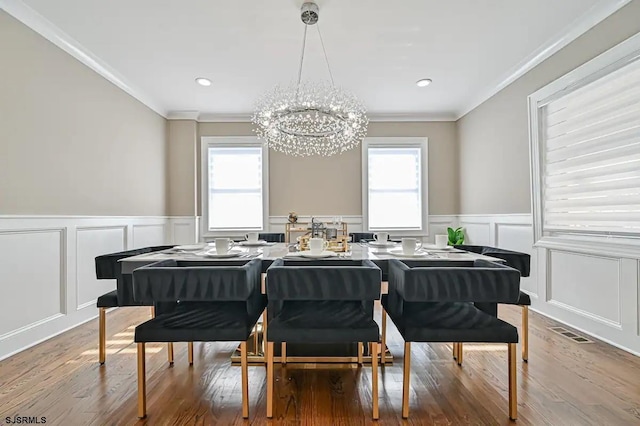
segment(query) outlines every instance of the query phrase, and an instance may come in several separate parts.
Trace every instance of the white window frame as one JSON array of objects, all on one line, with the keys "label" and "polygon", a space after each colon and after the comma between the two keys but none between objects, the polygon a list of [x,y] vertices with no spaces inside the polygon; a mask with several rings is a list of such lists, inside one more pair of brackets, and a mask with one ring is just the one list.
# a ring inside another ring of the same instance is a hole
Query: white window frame
[{"label": "white window frame", "polygon": [[545,164],[544,159],[544,121],[542,115],[542,110],[545,105],[619,69],[636,60],[640,60],[640,33],[628,39],[528,96],[530,156],[532,191],[532,201],[534,245],[551,249],[574,248],[589,246],[596,248],[603,247],[609,250],[619,247],[625,252],[630,253],[621,247],[637,246],[631,250],[640,250],[640,239],[637,234],[621,233],[614,234],[606,232],[562,231],[550,231],[544,229],[543,206],[543,184]]},{"label": "white window frame", "polygon": [[368,137],[364,139],[362,146],[362,195],[363,229],[367,232],[376,232],[369,229],[369,208],[368,196],[369,192],[368,177],[368,148],[417,148],[421,150],[421,205],[422,215],[420,228],[406,228],[384,229],[394,236],[409,236],[424,237],[429,236],[428,185],[428,138],[424,137]]},{"label": "white window frame", "polygon": [[[263,232],[268,229],[269,217],[269,159],[267,146],[256,137],[247,136],[245,137],[215,137],[207,136],[201,138],[201,177],[202,223],[203,237],[235,237],[244,235],[245,232],[252,231]],[[263,211],[263,223],[261,229],[251,228],[244,228],[209,231],[209,198],[208,151],[209,147],[258,147],[262,148],[262,189]]]}]

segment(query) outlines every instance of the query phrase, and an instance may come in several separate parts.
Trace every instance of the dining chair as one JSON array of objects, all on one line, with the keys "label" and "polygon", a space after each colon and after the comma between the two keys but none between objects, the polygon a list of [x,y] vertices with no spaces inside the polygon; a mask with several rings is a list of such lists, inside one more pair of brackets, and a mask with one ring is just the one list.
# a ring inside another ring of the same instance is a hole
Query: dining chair
[{"label": "dining chair", "polygon": [[[497,258],[504,260],[506,265],[512,267],[520,272],[521,277],[530,277],[530,255],[525,253],[497,248],[489,246],[467,245],[455,245],[454,247],[463,250]],[[520,290],[518,300],[514,304],[522,308],[521,316],[522,342],[521,354],[524,362],[528,362],[529,334],[528,318],[529,310],[528,308],[531,304],[531,297],[526,293]],[[461,343],[457,349],[454,346],[454,359],[455,357],[461,365],[462,359],[463,345]]]},{"label": "dining chair", "polygon": [[515,353],[518,334],[515,327],[477,308],[472,302],[493,303],[512,303],[518,300],[520,273],[515,269],[492,262],[476,259],[472,267],[445,267],[411,268],[399,260],[391,259],[389,263],[389,293],[382,296],[382,303],[404,340],[402,418],[408,418],[409,410],[410,363],[412,342],[452,342],[506,343],[508,347],[509,418],[513,420],[517,419],[517,393]]},{"label": "dining chair", "polygon": [[[116,290],[104,294],[98,297],[97,302],[97,306],[99,310],[99,362],[102,366],[106,360],[106,310],[110,308],[132,306],[143,306],[143,304],[135,301],[133,295],[131,275],[122,275],[119,260],[129,257],[169,249],[175,247],[172,245],[164,245],[162,246],[152,246],[102,255],[95,258],[95,262],[96,278],[100,280],[106,279],[111,280],[116,279]],[[170,348],[169,360],[172,362],[173,355],[172,348]],[[151,315],[154,316],[154,308],[151,304]]]},{"label": "dining chair", "polygon": [[355,243],[374,240],[374,233],[348,233],[351,238],[351,242]]},{"label": "dining chair", "polygon": [[[425,267],[452,267],[456,266],[461,267],[473,267],[473,260],[465,261],[458,261],[454,264],[446,260],[404,259],[402,262],[406,265],[412,268]],[[382,352],[381,361],[382,366],[386,364],[386,356],[387,316],[384,306],[382,306],[381,313],[381,350]],[[454,348],[457,348],[456,344],[454,342]],[[387,281],[388,279],[388,271],[387,273]]]},{"label": "dining chair", "polygon": [[[152,342],[221,342],[240,341],[241,361],[242,414],[245,419],[249,417],[247,340],[266,306],[266,299],[261,290],[261,259],[248,260],[243,265],[218,263],[214,266],[192,266],[187,262],[168,260],[155,263],[133,270],[135,300],[145,303],[157,303],[159,308],[155,317],[136,327],[134,340],[137,344],[138,376],[138,418],[146,418],[146,383],[145,344]],[[193,351],[189,352],[189,364],[193,366]]]},{"label": "dining chair", "polygon": [[267,242],[270,242],[281,243],[285,242],[285,234],[283,233],[260,233],[259,236],[259,240],[263,240]]},{"label": "dining chair", "polygon": [[[378,396],[378,365],[379,329],[373,318],[373,301],[380,299],[381,279],[381,270],[369,260],[342,260],[340,265],[325,264],[321,261],[308,261],[307,263],[278,259],[267,269],[266,282],[266,292],[269,303],[267,310],[268,321],[267,346],[267,417],[272,419],[274,410],[274,343],[312,343],[321,344],[344,343],[355,345],[358,364],[362,364],[364,343],[370,343],[372,364],[372,383],[373,419],[379,418]],[[286,362],[286,352],[281,354],[281,361]]]}]

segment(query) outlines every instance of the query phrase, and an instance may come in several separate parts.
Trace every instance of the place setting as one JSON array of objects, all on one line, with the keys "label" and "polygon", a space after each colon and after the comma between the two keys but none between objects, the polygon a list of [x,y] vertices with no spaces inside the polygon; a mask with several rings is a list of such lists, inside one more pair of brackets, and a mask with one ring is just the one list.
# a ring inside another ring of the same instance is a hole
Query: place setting
[{"label": "place setting", "polygon": [[304,250],[293,252],[289,252],[284,256],[288,258],[293,257],[300,257],[312,259],[318,259],[336,257],[341,257],[336,251],[327,250],[329,243],[322,238],[309,238],[307,245],[308,250]]},{"label": "place setting", "polygon": [[210,249],[196,254],[198,254],[208,258],[219,259],[242,257],[244,258],[249,257],[256,257],[262,253],[258,251],[250,252],[241,248],[235,248],[236,244],[239,244],[228,238],[216,238],[214,241],[214,246]]},{"label": "place setting", "polygon": [[272,242],[268,242],[264,240],[259,240],[259,232],[250,232],[244,235],[245,239],[246,240],[240,241],[237,243],[239,246],[246,247],[257,247],[272,246],[276,244]]},{"label": "place setting", "polygon": [[388,253],[392,255],[397,257],[408,258],[418,258],[433,257],[437,257],[437,255],[429,253],[428,251],[423,250],[423,243],[416,238],[408,237],[406,238],[402,238],[401,243],[401,247],[395,248],[388,250]]},{"label": "place setting", "polygon": [[374,241],[368,241],[366,244],[371,247],[376,248],[380,248],[384,249],[385,248],[396,247],[398,243],[395,241],[389,240],[389,232],[377,232],[373,234]]}]

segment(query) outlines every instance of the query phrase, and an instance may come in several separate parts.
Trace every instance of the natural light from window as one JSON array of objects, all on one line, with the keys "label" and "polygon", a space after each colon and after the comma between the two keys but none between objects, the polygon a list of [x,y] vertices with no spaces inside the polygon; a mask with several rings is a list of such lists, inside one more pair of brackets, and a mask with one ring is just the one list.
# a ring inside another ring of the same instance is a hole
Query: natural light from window
[{"label": "natural light from window", "polygon": [[261,147],[208,147],[208,186],[209,190],[208,207],[208,230],[241,229],[263,229],[263,210],[262,169],[263,163]]},{"label": "natural light from window", "polygon": [[421,170],[421,148],[383,148],[369,147],[368,152],[368,224],[370,230],[381,229],[420,229],[422,225]]}]

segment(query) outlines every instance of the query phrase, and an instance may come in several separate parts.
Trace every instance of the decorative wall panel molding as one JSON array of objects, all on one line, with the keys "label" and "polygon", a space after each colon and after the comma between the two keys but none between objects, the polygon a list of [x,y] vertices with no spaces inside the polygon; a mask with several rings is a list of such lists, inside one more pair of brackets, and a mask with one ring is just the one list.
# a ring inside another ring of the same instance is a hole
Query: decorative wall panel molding
[{"label": "decorative wall panel molding", "polygon": [[195,222],[193,218],[143,217],[49,216],[0,216],[0,258],[3,266],[0,270],[0,281],[3,285],[4,297],[0,299],[0,360],[96,317],[98,312],[95,305],[97,297],[115,288],[115,281],[96,281],[94,259],[97,255],[145,245],[157,245],[172,242],[169,224],[187,222],[195,232]]}]

